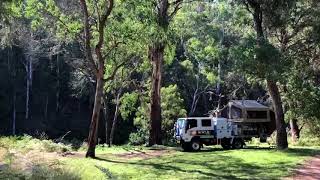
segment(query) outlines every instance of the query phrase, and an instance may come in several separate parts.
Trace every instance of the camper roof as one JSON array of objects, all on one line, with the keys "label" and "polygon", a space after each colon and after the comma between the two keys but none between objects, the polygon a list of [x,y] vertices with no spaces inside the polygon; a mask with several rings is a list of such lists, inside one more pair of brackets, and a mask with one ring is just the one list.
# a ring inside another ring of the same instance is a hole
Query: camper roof
[{"label": "camper roof", "polygon": [[269,110],[269,107],[266,106],[261,104],[254,100],[231,100],[229,105],[232,105],[242,109],[254,109]]}]

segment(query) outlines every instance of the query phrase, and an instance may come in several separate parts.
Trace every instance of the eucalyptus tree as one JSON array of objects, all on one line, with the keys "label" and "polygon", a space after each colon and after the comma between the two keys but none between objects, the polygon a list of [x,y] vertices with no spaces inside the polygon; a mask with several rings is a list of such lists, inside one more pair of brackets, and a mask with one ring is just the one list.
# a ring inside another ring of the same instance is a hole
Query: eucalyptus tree
[{"label": "eucalyptus tree", "polygon": [[[315,121],[319,115],[317,102],[319,91],[316,87],[317,85],[317,72],[320,68],[316,65],[319,54],[319,21],[317,17],[320,15],[320,3],[311,0],[305,1],[296,0],[298,1],[292,1],[292,7],[278,10],[278,14],[282,16],[276,27],[271,27],[269,35],[270,39],[281,52],[285,58],[291,62],[290,66],[284,74],[286,80],[282,81],[283,87],[283,97],[286,110],[286,118],[290,123],[292,141],[295,142],[299,137],[300,131],[304,124],[308,124],[310,128],[317,127]],[[304,68],[304,72],[300,70]]]},{"label": "eucalyptus tree", "polygon": [[[245,0],[241,2],[252,16],[256,36],[255,40],[246,41],[247,47],[241,50],[251,55],[249,61],[246,59],[243,68],[247,73],[255,76],[261,79],[266,79],[266,84],[270,94],[275,112],[277,125],[277,148],[282,149],[287,148],[287,139],[285,119],[285,112],[284,105],[288,113],[287,114],[289,119],[294,118],[294,112],[300,112],[294,107],[299,107],[300,103],[287,97],[296,97],[304,88],[297,83],[292,83],[302,77],[306,78],[308,73],[300,71],[299,76],[296,70],[303,67],[304,62],[309,61],[318,54],[317,47],[316,38],[310,36],[314,29],[314,25],[318,24],[317,17],[319,4],[314,1],[298,1],[300,0],[288,1],[284,0],[278,1]],[[293,136],[297,130],[296,120],[291,121]],[[305,79],[300,79],[306,87],[310,87],[310,81]],[[291,85],[296,85],[302,89],[294,91],[290,90],[293,86]],[[305,100],[308,99],[309,96],[305,96]],[[309,114],[305,112],[301,114]],[[315,91],[310,89],[310,91],[317,92]]]},{"label": "eucalyptus tree", "polygon": [[277,149],[286,149],[288,146],[286,129],[286,125],[284,119],[284,114],[283,103],[280,92],[277,82],[281,79],[281,75],[285,69],[285,59],[282,55],[280,50],[278,49],[268,41],[268,35],[267,31],[271,26],[275,27],[276,23],[275,19],[279,20],[282,17],[281,14],[277,14],[281,8],[291,8],[291,1],[287,1],[283,0],[279,1],[249,0],[240,1],[252,16],[256,37],[255,41],[248,41],[247,43],[254,46],[253,51],[251,51],[252,55],[248,65],[251,64],[251,67],[248,74],[255,74],[256,77],[266,79],[266,83],[270,96],[272,100],[273,106],[275,113],[277,136]]},{"label": "eucalyptus tree", "polygon": [[153,0],[151,8],[153,9],[151,16],[153,20],[152,25],[155,27],[152,27],[153,31],[153,35],[151,38],[151,42],[149,45],[149,51],[148,53],[149,59],[152,65],[151,87],[150,112],[150,130],[149,145],[162,144],[161,131],[161,92],[162,72],[165,53],[165,49],[168,43],[168,39],[167,37],[170,23],[174,17],[181,7],[183,0]]}]

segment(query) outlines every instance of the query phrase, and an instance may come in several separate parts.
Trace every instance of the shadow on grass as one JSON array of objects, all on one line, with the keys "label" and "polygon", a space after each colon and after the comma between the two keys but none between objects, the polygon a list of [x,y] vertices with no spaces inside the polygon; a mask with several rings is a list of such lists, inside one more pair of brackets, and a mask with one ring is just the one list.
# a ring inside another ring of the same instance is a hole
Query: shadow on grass
[{"label": "shadow on grass", "polygon": [[[208,162],[204,162],[196,160],[188,159],[190,160],[180,159],[179,160],[179,156],[183,156],[184,155],[173,156],[178,159],[170,160],[163,162],[155,162],[144,160],[133,162],[113,160],[102,158],[95,158],[98,160],[107,162],[111,163],[122,164],[129,164],[138,166],[151,167],[153,168],[155,173],[161,175],[167,174],[169,170],[172,171],[180,173],[195,174],[199,174],[203,178],[214,177],[218,179],[241,179],[249,175],[257,175],[265,170],[265,168],[254,164],[245,163],[242,159],[236,158],[231,158],[226,156],[220,155],[215,155],[214,161],[210,161],[208,158]],[[198,167],[199,168],[190,168],[190,165]],[[278,166],[284,166],[282,164]]]},{"label": "shadow on grass", "polygon": [[218,177],[228,179],[240,179],[235,176],[231,175],[225,175],[221,174],[219,175],[213,172],[210,172],[197,169],[188,170],[175,165],[171,165],[169,164],[174,162],[157,163],[151,162],[144,162],[140,161],[136,162],[126,162],[114,160],[107,159],[101,158],[96,158],[97,160],[111,163],[124,164],[129,164],[139,166],[151,166],[157,173],[155,174],[167,174],[168,171],[172,171],[184,173],[198,173],[206,177]]}]

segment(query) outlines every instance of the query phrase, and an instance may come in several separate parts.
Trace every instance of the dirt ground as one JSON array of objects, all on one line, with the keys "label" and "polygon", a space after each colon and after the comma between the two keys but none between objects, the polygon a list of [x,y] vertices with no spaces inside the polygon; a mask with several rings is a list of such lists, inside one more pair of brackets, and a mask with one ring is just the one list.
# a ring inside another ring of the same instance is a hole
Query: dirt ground
[{"label": "dirt ground", "polygon": [[320,178],[320,155],[318,155],[311,159],[302,166],[300,168],[296,169],[292,175],[292,176],[285,178],[285,180],[319,180]]}]

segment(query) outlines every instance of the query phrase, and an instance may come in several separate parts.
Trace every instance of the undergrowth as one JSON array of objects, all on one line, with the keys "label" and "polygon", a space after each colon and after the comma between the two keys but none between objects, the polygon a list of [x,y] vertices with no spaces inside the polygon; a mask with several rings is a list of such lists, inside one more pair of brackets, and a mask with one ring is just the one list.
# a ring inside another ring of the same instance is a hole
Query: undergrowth
[{"label": "undergrowth", "polygon": [[71,151],[73,146],[65,144],[61,143],[56,143],[51,140],[46,140],[48,139],[43,140],[37,139],[32,137],[28,135],[23,135],[25,136],[18,136],[0,137],[0,147],[17,151],[27,152],[32,150],[36,150],[42,152],[56,152],[61,153],[69,151]]}]

